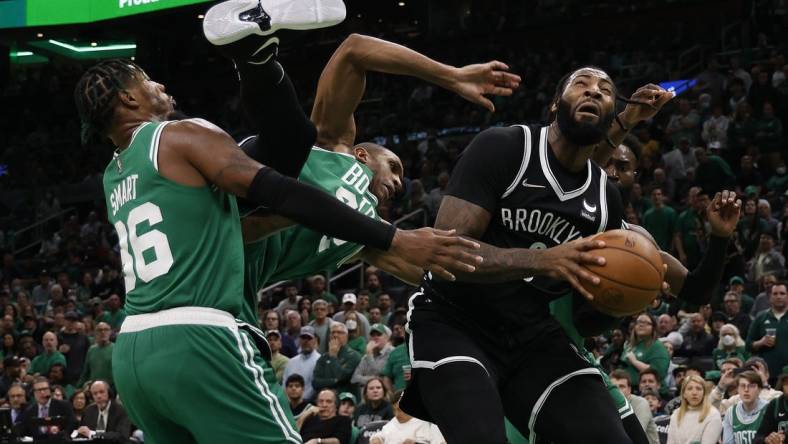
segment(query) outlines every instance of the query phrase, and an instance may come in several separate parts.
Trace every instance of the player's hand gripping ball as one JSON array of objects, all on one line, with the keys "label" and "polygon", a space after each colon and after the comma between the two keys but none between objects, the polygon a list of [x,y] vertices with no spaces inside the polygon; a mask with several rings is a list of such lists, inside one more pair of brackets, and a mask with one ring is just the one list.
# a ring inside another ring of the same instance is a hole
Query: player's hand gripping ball
[{"label": "player's hand gripping ball", "polygon": [[634,231],[619,229],[596,234],[592,239],[605,241],[605,248],[592,251],[594,255],[606,258],[605,266],[586,265],[587,269],[597,275],[601,279],[598,285],[583,282],[584,288],[595,297],[590,303],[599,311],[605,314],[616,317],[628,316],[643,311],[659,295],[664,279],[664,267],[659,251],[651,240]]}]

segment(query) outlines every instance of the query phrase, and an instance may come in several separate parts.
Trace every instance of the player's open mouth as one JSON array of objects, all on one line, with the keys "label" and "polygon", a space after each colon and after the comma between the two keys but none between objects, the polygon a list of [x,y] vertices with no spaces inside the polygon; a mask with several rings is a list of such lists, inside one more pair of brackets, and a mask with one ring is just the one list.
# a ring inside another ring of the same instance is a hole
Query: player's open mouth
[{"label": "player's open mouth", "polygon": [[589,101],[579,106],[576,111],[576,114],[581,115],[591,116],[598,117],[601,113],[600,106],[593,102]]}]

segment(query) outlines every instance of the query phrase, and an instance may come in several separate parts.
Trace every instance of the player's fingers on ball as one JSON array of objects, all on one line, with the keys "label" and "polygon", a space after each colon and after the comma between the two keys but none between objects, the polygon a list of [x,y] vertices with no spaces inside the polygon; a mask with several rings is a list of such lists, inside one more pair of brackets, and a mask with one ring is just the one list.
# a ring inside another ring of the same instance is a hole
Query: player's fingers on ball
[{"label": "player's fingers on ball", "polygon": [[578,262],[584,264],[600,265],[599,266],[605,265],[606,261],[604,257],[599,256],[589,253],[585,252],[581,252],[578,256]]},{"label": "player's fingers on ball", "polygon": [[583,251],[587,251],[596,249],[600,249],[605,247],[604,241],[596,240],[582,240],[578,245],[578,250]]},{"label": "player's fingers on ball", "polygon": [[570,273],[565,275],[566,280],[585,298],[590,301],[594,299],[593,295],[585,289],[578,279]]},{"label": "player's fingers on ball", "polygon": [[595,274],[591,272],[587,269],[581,266],[574,264],[569,266],[570,271],[574,274],[577,279],[587,282],[593,285],[598,285],[601,281],[599,277]]}]

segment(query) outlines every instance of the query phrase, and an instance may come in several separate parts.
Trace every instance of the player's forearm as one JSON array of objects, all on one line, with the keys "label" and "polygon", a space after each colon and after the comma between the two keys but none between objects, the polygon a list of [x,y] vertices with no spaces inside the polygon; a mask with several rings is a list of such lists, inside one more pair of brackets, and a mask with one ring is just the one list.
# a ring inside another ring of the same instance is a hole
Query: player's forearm
[{"label": "player's forearm", "polygon": [[725,238],[711,235],[709,239],[709,248],[696,268],[686,275],[686,278],[677,287],[676,293],[678,298],[696,305],[702,305],[706,304],[711,300],[712,294],[716,286],[712,283],[717,283],[721,281],[725,263],[725,253],[727,250],[729,238]]},{"label": "player's forearm", "polygon": [[458,281],[482,283],[497,283],[508,282],[545,273],[545,268],[540,260],[543,250],[538,250],[518,248],[501,248],[473,239],[482,247],[474,252],[483,258],[482,263],[476,266],[476,270],[472,273],[454,272]]},{"label": "player's forearm", "polygon": [[[622,143],[629,132],[638,122],[628,122],[624,113],[623,112],[618,114],[618,119],[613,122],[610,129],[607,134],[608,140],[604,140],[597,145],[592,158],[598,165],[604,168],[612,155],[615,148]],[[620,123],[623,123],[626,127],[622,127]]]},{"label": "player's forearm", "polygon": [[440,63],[426,56],[399,44],[363,35],[353,34],[343,44],[347,49],[346,56],[357,68],[363,71],[373,71],[391,74],[413,76],[445,88],[449,87],[454,67]]}]

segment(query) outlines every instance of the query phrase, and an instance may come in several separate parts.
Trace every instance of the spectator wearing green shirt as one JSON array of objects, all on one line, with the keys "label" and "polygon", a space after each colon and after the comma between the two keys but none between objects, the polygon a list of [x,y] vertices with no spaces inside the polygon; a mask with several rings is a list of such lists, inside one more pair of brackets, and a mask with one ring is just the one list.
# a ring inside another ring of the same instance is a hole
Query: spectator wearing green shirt
[{"label": "spectator wearing green shirt", "polygon": [[56,363],[62,364],[65,368],[66,364],[66,360],[64,355],[57,350],[58,346],[57,337],[53,332],[46,332],[43,336],[42,341],[44,349],[44,352],[33,359],[28,373],[35,376],[38,375],[48,375],[51,366]]},{"label": "spectator wearing green shirt", "polygon": [[81,387],[88,381],[102,380],[113,384],[112,363],[112,356],[114,345],[110,340],[111,332],[111,327],[105,322],[99,322],[95,329],[95,342],[88,350],[83,370],[77,385]]},{"label": "spectator wearing green shirt", "polygon": [[655,370],[660,381],[665,378],[670,360],[667,350],[661,342],[656,340],[656,322],[653,317],[645,313],[641,313],[637,317],[628,342],[625,345],[622,359],[623,369],[628,372],[632,381],[639,381],[640,374],[647,369]]},{"label": "spectator wearing green shirt", "polygon": [[126,316],[126,311],[122,308],[120,296],[116,294],[113,294],[106,300],[107,310],[95,321],[100,322],[105,322],[111,327],[113,331],[118,332]]},{"label": "spectator wearing green shirt", "polygon": [[718,156],[707,154],[706,150],[702,148],[696,148],[695,155],[698,161],[698,166],[695,172],[695,183],[711,194],[717,193],[730,188],[735,184],[735,176],[731,168],[725,160]]},{"label": "spectator wearing green shirt", "polygon": [[282,385],[284,371],[290,359],[280,353],[282,345],[281,333],[277,330],[270,330],[266,332],[266,336],[271,352],[271,366],[274,371],[278,383]]},{"label": "spectator wearing green shirt", "polygon": [[360,355],[347,346],[348,338],[348,330],[344,323],[334,322],[330,328],[330,337],[327,352],[318,359],[313,374],[313,387],[318,392],[324,389],[329,389],[339,392],[348,392],[356,394],[357,390],[351,382],[351,378],[361,359]]},{"label": "spectator wearing green shirt", "polygon": [[308,279],[310,294],[306,297],[314,303],[317,300],[322,299],[332,305],[336,308],[339,307],[339,299],[334,295],[326,290],[326,281],[325,277],[319,274],[316,274]]},{"label": "spectator wearing green shirt", "polygon": [[688,208],[680,213],[676,221],[676,226],[674,232],[674,246],[679,255],[679,260],[689,269],[694,269],[700,260],[701,256],[700,245],[699,240],[705,240],[705,232],[703,219],[709,202],[709,196],[707,192],[699,187],[692,187],[688,193]]},{"label": "spectator wearing green shirt", "polygon": [[[788,308],[788,287],[785,282],[778,282],[772,286],[770,297],[770,309],[760,315],[752,322],[746,342],[747,350],[758,356],[762,357],[766,362],[769,369],[782,369],[788,362],[788,316],[784,316]],[[775,383],[771,379],[770,384]]]},{"label": "spectator wearing green shirt", "polygon": [[766,189],[778,195],[783,195],[788,188],[788,172],[784,163],[785,162],[780,161],[775,170],[775,174],[773,175],[767,180],[766,185]]},{"label": "spectator wearing green shirt", "polygon": [[358,322],[356,318],[355,313],[351,313],[346,319],[345,324],[349,332],[349,337],[348,346],[362,356],[366,353],[367,341],[365,337],[361,335],[358,326]]},{"label": "spectator wearing green shirt", "polygon": [[677,220],[676,213],[674,209],[665,205],[662,189],[657,187],[652,190],[651,197],[653,207],[646,211],[643,218],[643,226],[654,238],[662,251],[670,251]]},{"label": "spectator wearing green shirt", "polygon": [[384,383],[390,391],[404,390],[411,377],[411,363],[404,343],[395,347],[389,356],[382,373],[384,377]]},{"label": "spectator wearing green shirt", "polygon": [[779,158],[779,154],[782,147],[782,122],[775,116],[773,104],[767,102],[763,104],[763,111],[761,117],[755,120],[755,140],[761,150],[761,153],[775,159]]}]

